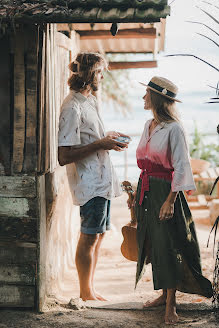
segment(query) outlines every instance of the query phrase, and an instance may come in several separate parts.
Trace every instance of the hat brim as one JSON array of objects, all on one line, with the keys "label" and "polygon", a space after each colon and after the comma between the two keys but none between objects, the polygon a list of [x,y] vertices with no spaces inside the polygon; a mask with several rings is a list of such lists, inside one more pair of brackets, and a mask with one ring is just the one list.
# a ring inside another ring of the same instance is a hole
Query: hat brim
[{"label": "hat brim", "polygon": [[177,102],[182,103],[182,101],[180,101],[180,100],[166,95],[161,92],[142,82],[138,82],[141,84],[144,86],[145,86],[157,93],[167,98]]}]

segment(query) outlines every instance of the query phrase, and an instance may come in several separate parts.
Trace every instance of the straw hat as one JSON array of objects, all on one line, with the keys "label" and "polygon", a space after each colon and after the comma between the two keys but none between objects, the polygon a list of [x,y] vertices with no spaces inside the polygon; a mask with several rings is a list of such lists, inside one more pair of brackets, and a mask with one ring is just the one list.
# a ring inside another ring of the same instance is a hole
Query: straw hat
[{"label": "straw hat", "polygon": [[156,76],[154,76],[150,81],[148,84],[142,83],[144,82],[138,82],[141,84],[147,87],[155,92],[160,94],[165,97],[175,101],[177,102],[181,102],[181,101],[175,98],[177,94],[178,90],[177,86],[169,80],[165,78]]}]

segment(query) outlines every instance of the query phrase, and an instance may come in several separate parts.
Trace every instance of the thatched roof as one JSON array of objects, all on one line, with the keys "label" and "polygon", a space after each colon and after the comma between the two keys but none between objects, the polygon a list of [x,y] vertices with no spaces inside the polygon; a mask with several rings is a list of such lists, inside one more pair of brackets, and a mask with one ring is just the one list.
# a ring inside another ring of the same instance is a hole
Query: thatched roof
[{"label": "thatched roof", "polygon": [[170,13],[170,9],[167,4],[167,0],[26,0],[1,0],[0,5],[0,21],[14,20],[15,22],[30,23],[89,23],[94,22],[99,23],[126,22],[139,22],[143,23],[160,21],[160,18],[164,18]]}]

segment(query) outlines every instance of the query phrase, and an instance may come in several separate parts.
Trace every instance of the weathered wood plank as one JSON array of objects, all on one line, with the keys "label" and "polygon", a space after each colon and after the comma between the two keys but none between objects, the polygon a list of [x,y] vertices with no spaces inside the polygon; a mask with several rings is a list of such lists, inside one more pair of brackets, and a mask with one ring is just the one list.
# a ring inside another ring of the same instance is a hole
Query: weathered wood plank
[{"label": "weathered wood plank", "polygon": [[45,175],[41,175],[43,176],[38,176],[37,186],[38,202],[39,210],[38,231],[39,241],[37,245],[38,246],[38,250],[37,255],[38,255],[37,262],[37,291],[36,289],[37,297],[37,307],[38,311],[42,311],[43,306],[44,304],[46,292],[46,259],[47,255],[46,230],[46,206],[45,183]]},{"label": "weathered wood plank", "polygon": [[26,42],[25,47],[25,59],[26,92],[26,123],[25,154],[23,170],[25,172],[35,172],[37,169],[37,137],[36,133],[37,123],[37,81],[38,59],[38,55],[37,51],[38,47],[38,28],[35,26],[26,28],[25,37]]},{"label": "weathered wood plank", "polygon": [[37,219],[23,218],[14,218],[0,217],[0,237],[1,241],[7,241],[14,240],[19,241],[17,240],[28,242],[37,242]]},{"label": "weathered wood plank", "polygon": [[34,199],[20,198],[7,198],[3,197],[1,198],[0,199],[0,218],[1,216],[12,217],[37,217],[37,205],[35,200]]},{"label": "weathered wood plank", "polygon": [[82,40],[103,39],[121,39],[132,38],[136,39],[139,38],[144,39],[142,38],[151,39],[155,39],[156,37],[156,28],[150,27],[152,28],[145,28],[125,29],[120,29],[114,37],[109,30],[76,30],[76,32],[80,35],[80,39]]},{"label": "weathered wood plank", "polygon": [[36,178],[33,176],[1,176],[0,179],[0,197],[21,197],[32,198],[36,197]]},{"label": "weathered wood plank", "polygon": [[2,242],[1,240],[0,245],[0,263],[3,264],[3,263],[10,264],[18,264],[22,265],[23,264],[36,263],[36,258],[37,254],[36,245],[35,243],[15,242],[9,241],[11,242]]},{"label": "weathered wood plank", "polygon": [[57,56],[56,35],[57,33],[55,24],[51,24],[51,40],[50,47],[51,45],[50,52],[50,62],[49,60],[50,66],[50,116],[49,114],[50,120],[50,172],[54,172],[54,171],[58,164],[57,151],[57,132],[58,134],[57,127],[58,111],[59,109],[56,102],[56,90],[57,85],[56,76],[56,68],[58,63],[57,60]]},{"label": "weathered wood plank", "polygon": [[126,69],[144,68],[152,68],[157,67],[157,62],[156,60],[154,61],[142,61],[130,62],[126,61],[122,62],[109,62],[109,70]]},{"label": "weathered wood plank", "polygon": [[209,175],[208,175],[207,171],[204,171],[200,173],[201,178],[209,179]]},{"label": "weathered wood plank", "polygon": [[23,307],[32,308],[34,307],[35,293],[35,287],[33,286],[18,286],[3,284],[5,285],[0,285],[0,307]]},{"label": "weathered wood plank", "polygon": [[209,167],[207,171],[210,177],[210,178],[215,179],[217,178],[217,175],[215,169],[211,167],[210,169]]},{"label": "weathered wood plank", "polygon": [[24,51],[24,32],[21,26],[20,29],[16,31],[16,35],[14,38],[14,120],[13,143],[13,170],[16,174],[22,172],[24,155],[25,128],[25,74]]},{"label": "weathered wood plank", "polygon": [[43,148],[44,160],[44,173],[49,172],[50,166],[50,133],[49,118],[50,120],[49,114],[50,116],[49,108],[49,104],[50,98],[49,100],[50,92],[49,94],[50,82],[50,77],[51,75],[49,67],[50,67],[50,62],[51,42],[50,38],[51,38],[50,30],[50,26],[51,25],[47,24],[46,35],[46,69],[45,90],[45,108],[44,129],[44,137],[45,135]]},{"label": "weathered wood plank", "polygon": [[198,201],[201,206],[207,206],[207,202],[205,196],[202,194],[198,195],[197,196]]},{"label": "weathered wood plank", "polygon": [[65,49],[69,51],[71,49],[72,45],[72,40],[62,33],[58,32],[55,34],[57,46]]},{"label": "weathered wood plank", "polygon": [[45,50],[46,45],[45,38],[45,31],[42,29],[40,29],[39,36],[39,45],[38,66],[38,102],[39,106],[38,113],[38,123],[37,144],[37,155],[38,153],[37,162],[37,172],[44,172],[43,167],[44,167],[43,163],[44,155],[42,152],[43,148],[44,136],[43,132],[44,132],[43,126],[44,128],[45,105],[45,52],[46,48]]},{"label": "weathered wood plank", "polygon": [[0,123],[0,166],[2,166],[2,174],[10,175],[11,171],[10,148],[11,148],[10,135],[11,132],[10,127],[11,126],[10,121],[11,120],[10,113],[10,104],[13,103],[13,96],[10,100],[10,78],[11,74],[10,67],[10,55],[10,50],[9,39],[7,35],[6,35],[0,39],[1,58],[0,63],[0,86],[1,90],[0,95],[0,118],[1,116]]},{"label": "weathered wood plank", "polygon": [[1,264],[0,269],[0,284],[5,284],[28,285],[34,286],[35,284],[36,264],[37,263],[33,264],[28,264],[30,265],[24,264],[21,266],[13,264]]}]

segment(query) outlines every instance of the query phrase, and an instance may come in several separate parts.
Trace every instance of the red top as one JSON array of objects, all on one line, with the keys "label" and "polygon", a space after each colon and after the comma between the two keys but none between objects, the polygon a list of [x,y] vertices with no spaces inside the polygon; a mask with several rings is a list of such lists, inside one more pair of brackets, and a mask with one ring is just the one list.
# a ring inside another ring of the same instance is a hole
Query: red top
[{"label": "red top", "polygon": [[142,182],[141,191],[139,204],[141,205],[143,200],[144,194],[145,191],[149,191],[149,176],[151,176],[164,179],[170,181],[172,181],[173,170],[168,169],[163,166],[164,165],[154,163],[152,162],[147,158],[143,159],[138,159],[137,162],[138,167],[142,169],[140,176],[142,180]]}]

